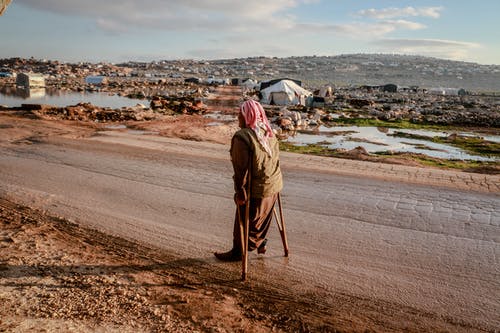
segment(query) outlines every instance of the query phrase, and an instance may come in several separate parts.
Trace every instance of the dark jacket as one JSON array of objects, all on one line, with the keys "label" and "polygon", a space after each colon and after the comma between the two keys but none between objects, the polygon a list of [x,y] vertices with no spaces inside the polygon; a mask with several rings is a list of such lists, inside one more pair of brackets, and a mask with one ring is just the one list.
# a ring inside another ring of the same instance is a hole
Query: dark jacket
[{"label": "dark jacket", "polygon": [[247,199],[246,187],[248,170],[251,169],[251,198],[261,198],[268,197],[281,191],[283,187],[282,176],[280,168],[279,155],[279,144],[275,137],[269,138],[269,143],[272,153],[272,157],[270,157],[259,142],[254,131],[248,128],[243,128],[235,133],[232,140],[230,153],[234,171],[233,179],[236,193],[239,198]]}]

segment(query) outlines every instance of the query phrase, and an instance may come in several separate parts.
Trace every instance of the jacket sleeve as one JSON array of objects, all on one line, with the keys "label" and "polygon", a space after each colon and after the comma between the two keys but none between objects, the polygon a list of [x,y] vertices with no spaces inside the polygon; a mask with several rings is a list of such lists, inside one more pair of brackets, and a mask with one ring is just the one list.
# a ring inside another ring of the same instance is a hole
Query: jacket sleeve
[{"label": "jacket sleeve", "polygon": [[247,200],[247,196],[246,189],[248,177],[250,159],[250,155],[251,151],[249,145],[244,140],[244,139],[238,136],[234,136],[232,140],[231,149],[230,153],[233,167],[234,173],[233,179],[234,183],[235,194],[238,199],[245,201]]}]

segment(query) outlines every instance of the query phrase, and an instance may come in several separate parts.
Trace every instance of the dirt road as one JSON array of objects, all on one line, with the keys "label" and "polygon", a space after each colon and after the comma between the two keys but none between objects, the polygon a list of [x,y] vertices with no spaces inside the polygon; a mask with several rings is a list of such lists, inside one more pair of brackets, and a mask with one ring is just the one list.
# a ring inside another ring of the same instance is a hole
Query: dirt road
[{"label": "dirt road", "polygon": [[[150,274],[174,274],[197,297],[190,311],[208,313],[205,320],[182,317],[174,303],[173,319],[176,313],[189,323],[181,329],[267,331],[274,327],[288,331],[433,331],[471,332],[499,329],[500,291],[500,227],[498,176],[474,176],[412,168],[377,167],[368,163],[283,154],[282,161],[286,184],[283,195],[291,253],[291,258],[283,258],[279,236],[274,228],[269,236],[269,250],[265,256],[251,255],[249,281],[243,285],[239,280],[239,264],[216,262],[210,253],[229,248],[233,213],[231,171],[225,145],[140,135],[117,131],[103,132],[86,139],[68,139],[59,136],[3,142],[0,157],[0,196],[44,212],[49,216],[59,216],[80,226],[93,228],[136,244],[120,265],[130,266],[127,256],[139,261],[161,262],[163,266],[140,265],[141,271]],[[17,266],[6,260],[0,271],[2,277]],[[142,248],[158,249],[165,257],[157,257]],[[116,278],[111,269],[98,276]],[[154,283],[136,275],[142,286]],[[121,244],[111,247],[121,256],[119,249],[130,245]],[[201,305],[212,302],[215,309],[209,310]],[[360,177],[359,173],[367,173],[369,177]],[[214,315],[221,309],[224,316]]]}]

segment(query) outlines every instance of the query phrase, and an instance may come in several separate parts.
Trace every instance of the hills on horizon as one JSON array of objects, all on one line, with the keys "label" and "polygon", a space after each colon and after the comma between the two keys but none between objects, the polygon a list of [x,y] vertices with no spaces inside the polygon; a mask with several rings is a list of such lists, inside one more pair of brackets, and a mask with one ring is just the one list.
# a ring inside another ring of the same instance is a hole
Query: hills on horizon
[{"label": "hills on horizon", "polygon": [[[413,55],[364,54],[347,54],[334,56],[293,56],[284,58],[259,56],[241,58],[210,60],[166,60],[150,62],[158,68],[176,63],[194,68],[206,66],[212,66],[219,69],[220,74],[224,74],[253,77],[259,80],[280,77],[291,77],[304,81],[307,85],[316,86],[325,84],[342,85],[381,85],[391,83],[401,86],[439,87],[462,88],[473,91],[500,91],[500,65],[486,65],[470,62],[449,60],[423,56]],[[190,74],[204,74],[199,70],[193,70]]]},{"label": "hills on horizon", "polygon": [[[313,86],[328,84],[341,86],[350,85],[381,85],[390,83],[402,86],[439,87],[462,88],[472,91],[500,92],[500,65],[486,65],[470,62],[450,60],[416,55],[380,54],[363,54],[357,53],[332,56],[294,56],[282,58],[278,57],[256,56],[241,58],[206,60],[187,59],[144,61],[131,61],[115,64],[120,67],[128,67],[143,73],[147,72],[171,75],[175,73],[183,77],[197,76],[246,77],[262,80],[280,77],[292,77],[303,81],[306,85]],[[49,62],[68,63],[55,60],[36,60],[32,58],[23,60],[30,62]],[[78,64],[89,64],[89,62],[78,62]],[[5,62],[0,60],[0,64]]]}]

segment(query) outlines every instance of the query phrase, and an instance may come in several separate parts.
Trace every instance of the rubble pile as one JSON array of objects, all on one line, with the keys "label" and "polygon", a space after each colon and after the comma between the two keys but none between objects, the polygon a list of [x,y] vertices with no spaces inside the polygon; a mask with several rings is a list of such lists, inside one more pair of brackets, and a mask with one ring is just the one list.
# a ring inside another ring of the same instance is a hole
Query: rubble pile
[{"label": "rubble pile", "polygon": [[166,97],[154,96],[150,103],[150,107],[140,104],[133,107],[124,107],[120,109],[114,109],[107,107],[102,107],[96,106],[90,103],[79,103],[75,105],[60,107],[38,104],[22,104],[21,107],[9,108],[0,108],[6,111],[11,110],[15,111],[20,110],[30,111],[34,114],[43,118],[69,120],[103,122],[142,121],[147,121],[161,119],[164,115],[187,114],[202,114],[206,112],[206,108],[202,101],[191,96],[187,97]]},{"label": "rubble pile", "polygon": [[202,101],[191,96],[182,98],[166,98],[159,96],[154,96],[150,103],[150,107],[153,111],[168,114],[182,113],[183,114],[203,114],[207,110]]},{"label": "rubble pile", "polygon": [[278,108],[265,106],[266,113],[274,129],[278,131],[291,131],[300,130],[312,127],[316,127],[331,119],[328,114],[326,114],[324,110],[316,108],[308,108],[300,106]]},{"label": "rubble pile", "polygon": [[413,120],[413,122],[418,122],[445,125],[470,126],[500,128],[500,112],[493,113],[487,110],[474,109],[472,110],[466,110],[459,112],[452,110],[423,111],[421,117],[417,118],[418,121]]},{"label": "rubble pile", "polygon": [[22,105],[20,109],[25,110],[30,110],[39,117],[51,119],[73,120],[82,121],[105,122],[136,121],[142,121],[155,120],[161,118],[161,114],[156,113],[149,109],[141,105],[133,107],[118,109],[104,108],[93,105],[89,103],[79,103],[75,105],[63,107],[57,107],[45,105]]},{"label": "rubble pile", "polygon": [[324,108],[289,106],[277,109],[272,106],[266,106],[266,111],[276,128],[283,131],[289,131],[313,128],[323,124],[330,125],[335,125],[336,120],[340,118],[361,118],[376,119],[384,121],[408,121],[418,124],[428,124],[471,127],[500,128],[500,97],[464,96],[437,96],[426,94],[404,94],[398,93],[379,95],[375,93],[366,94],[362,97],[358,94],[345,94],[339,93],[326,100]]}]

